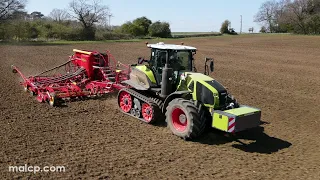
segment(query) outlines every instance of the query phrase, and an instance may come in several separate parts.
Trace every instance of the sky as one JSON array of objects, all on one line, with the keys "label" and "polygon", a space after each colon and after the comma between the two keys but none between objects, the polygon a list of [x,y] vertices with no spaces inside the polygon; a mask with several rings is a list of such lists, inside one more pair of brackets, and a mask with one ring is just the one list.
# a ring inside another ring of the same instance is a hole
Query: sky
[{"label": "sky", "polygon": [[[256,32],[259,32],[260,25],[252,21],[260,6],[265,0],[230,0],[226,1],[220,0],[162,0],[158,1],[154,0],[102,0],[103,4],[108,6],[114,17],[111,18],[111,25],[120,25],[128,21],[130,21],[138,17],[145,16],[153,21],[157,21],[157,20],[169,22],[172,32],[212,32],[210,31],[218,32],[223,21],[227,19],[231,21],[231,25],[238,33],[240,30],[241,14],[243,19],[243,32],[248,32],[249,27],[254,27]],[[71,0],[29,0],[26,6],[26,10],[30,13],[34,11],[38,11],[47,16],[54,8],[63,9],[68,9],[68,5]]]}]

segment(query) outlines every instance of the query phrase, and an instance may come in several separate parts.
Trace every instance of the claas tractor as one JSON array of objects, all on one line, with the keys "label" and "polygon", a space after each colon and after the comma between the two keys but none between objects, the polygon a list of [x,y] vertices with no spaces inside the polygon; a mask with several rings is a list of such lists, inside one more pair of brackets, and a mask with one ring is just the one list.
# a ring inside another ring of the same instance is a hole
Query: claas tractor
[{"label": "claas tractor", "polygon": [[261,111],[257,108],[241,105],[237,101],[227,90],[224,86],[220,84],[217,80],[210,77],[209,73],[214,71],[214,60],[211,58],[205,58],[205,73],[198,73],[195,67],[195,56],[197,49],[193,47],[183,45],[176,45],[160,43],[147,45],[151,50],[151,56],[149,60],[139,58],[137,64],[131,65],[131,69],[128,80],[122,81],[129,86],[120,90],[118,94],[118,104],[121,111],[146,123],[152,124],[159,120],[165,120],[169,129],[176,135],[186,140],[199,137],[208,126],[231,134],[259,126],[260,125]]}]

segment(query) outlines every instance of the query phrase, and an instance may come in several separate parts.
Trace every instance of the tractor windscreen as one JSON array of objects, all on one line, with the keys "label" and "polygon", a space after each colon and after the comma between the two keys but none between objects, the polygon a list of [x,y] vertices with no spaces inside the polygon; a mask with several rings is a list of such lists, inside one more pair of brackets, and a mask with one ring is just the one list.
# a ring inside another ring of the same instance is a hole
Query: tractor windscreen
[{"label": "tractor windscreen", "polygon": [[191,63],[192,56],[192,52],[188,51],[174,51],[169,54],[170,56],[170,63],[174,71],[192,70]]}]

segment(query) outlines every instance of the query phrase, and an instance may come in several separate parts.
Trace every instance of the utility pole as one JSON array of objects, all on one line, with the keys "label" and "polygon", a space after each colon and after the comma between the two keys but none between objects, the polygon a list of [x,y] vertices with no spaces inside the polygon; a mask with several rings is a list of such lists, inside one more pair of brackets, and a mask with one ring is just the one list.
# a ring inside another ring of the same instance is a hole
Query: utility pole
[{"label": "utility pole", "polygon": [[242,34],[242,15],[239,16],[241,16],[241,20],[240,25],[241,23],[240,30],[240,34]]},{"label": "utility pole", "polygon": [[111,29],[111,17],[115,17],[111,14],[108,14],[109,20],[108,20],[110,31]]}]

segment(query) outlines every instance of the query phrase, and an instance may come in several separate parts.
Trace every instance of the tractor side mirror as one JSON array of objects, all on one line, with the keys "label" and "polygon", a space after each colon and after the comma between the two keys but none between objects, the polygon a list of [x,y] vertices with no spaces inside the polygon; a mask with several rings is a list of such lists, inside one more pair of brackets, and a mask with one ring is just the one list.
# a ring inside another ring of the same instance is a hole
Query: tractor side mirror
[{"label": "tractor side mirror", "polygon": [[213,59],[210,63],[210,71],[213,72],[214,70],[214,63]]},{"label": "tractor side mirror", "polygon": [[145,60],[144,58],[140,57],[138,59],[138,64],[143,64],[145,62],[149,63],[149,60]]},{"label": "tractor side mirror", "polygon": [[[214,59],[212,58],[207,58],[206,56],[205,61],[205,70],[204,74],[207,75],[208,75],[214,71]],[[210,63],[208,66],[208,61],[210,61]]]},{"label": "tractor side mirror", "polygon": [[138,59],[138,64],[143,64],[144,60],[144,58],[140,57]]}]

